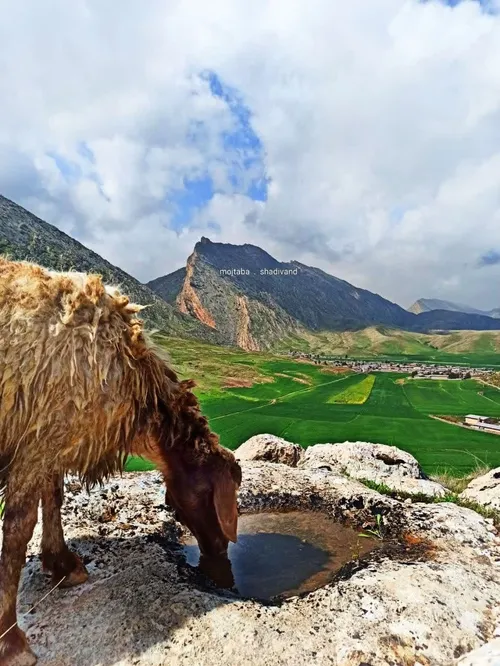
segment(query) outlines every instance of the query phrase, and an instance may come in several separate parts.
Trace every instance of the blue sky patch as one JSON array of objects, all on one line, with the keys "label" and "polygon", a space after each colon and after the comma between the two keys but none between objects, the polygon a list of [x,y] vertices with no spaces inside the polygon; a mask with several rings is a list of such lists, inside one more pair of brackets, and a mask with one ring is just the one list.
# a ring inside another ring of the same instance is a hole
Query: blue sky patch
[{"label": "blue sky patch", "polygon": [[47,156],[53,159],[58,169],[63,176],[67,181],[74,181],[79,179],[82,175],[80,167],[76,164],[68,160],[57,153],[53,152],[46,152]]},{"label": "blue sky patch", "polygon": [[[487,14],[488,13],[494,14],[498,13],[497,7],[495,5],[497,4],[495,0],[472,0],[479,4]],[[454,7],[460,4],[470,0],[439,0],[450,7]],[[433,1],[435,0],[422,0],[426,2]]]},{"label": "blue sky patch", "polygon": [[172,227],[177,230],[180,230],[188,225],[195,212],[209,201],[214,196],[214,186],[211,178],[207,176],[197,179],[185,180],[183,189],[178,190],[173,193],[169,193],[167,200],[168,205],[172,207]]},{"label": "blue sky patch", "polygon": [[80,142],[77,149],[79,154],[93,164],[95,164],[95,157],[92,151],[86,142],[82,141],[83,142]]},{"label": "blue sky patch", "polygon": [[477,265],[481,268],[484,267],[492,266],[500,264],[500,252],[496,250],[491,249],[480,257]]},{"label": "blue sky patch", "polygon": [[245,104],[241,95],[236,89],[225,85],[214,72],[206,72],[201,75],[209,83],[212,94],[223,100],[229,108],[235,122],[235,128],[230,132],[225,132],[222,138],[225,150],[234,157],[230,165],[230,181],[238,192],[245,194],[255,200],[263,201],[267,200],[267,190],[268,180],[265,173],[264,152],[262,143],[253,129],[251,122],[251,111]]},{"label": "blue sky patch", "polygon": [[[199,76],[208,83],[211,93],[223,101],[230,111],[233,123],[231,130],[223,133],[220,137],[222,156],[220,164],[226,172],[226,179],[229,186],[228,190],[217,190],[208,172],[202,176],[184,181],[183,188],[168,194],[166,202],[173,210],[172,227],[178,231],[189,225],[192,216],[209,202],[217,191],[226,191],[247,196],[255,201],[267,201],[268,181],[265,171],[265,152],[261,141],[252,127],[252,114],[238,90],[224,84],[217,74],[211,71],[205,71]],[[195,146],[201,145],[208,140],[209,130],[202,121],[196,121],[191,124],[187,140]]]}]

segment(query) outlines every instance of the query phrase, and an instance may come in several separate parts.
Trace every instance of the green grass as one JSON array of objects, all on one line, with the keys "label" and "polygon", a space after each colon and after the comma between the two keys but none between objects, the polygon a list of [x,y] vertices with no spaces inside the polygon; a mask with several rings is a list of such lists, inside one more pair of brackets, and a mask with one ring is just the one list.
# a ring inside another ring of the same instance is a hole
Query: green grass
[{"label": "green grass", "polygon": [[125,471],[130,472],[134,472],[151,471],[155,469],[155,465],[149,461],[145,459],[138,457],[130,457],[127,461],[125,467]]},{"label": "green grass", "polygon": [[[335,374],[325,371],[324,366],[303,363],[266,354],[250,354],[238,350],[224,349],[186,340],[162,340],[170,353],[173,367],[184,377],[194,377],[199,385],[197,393],[213,430],[219,434],[222,444],[233,450],[254,434],[269,433],[300,443],[304,447],[320,442],[367,441],[394,445],[413,454],[428,474],[444,474],[455,477],[468,475],[480,464],[489,467],[500,466],[500,436],[466,429],[430,418],[430,414],[462,416],[470,412],[500,417],[500,391],[472,380],[456,381],[412,380],[401,381],[405,376],[392,373],[374,373],[370,376],[355,374]],[[134,459],[128,462],[127,470],[151,468],[146,461]],[[222,389],[230,376],[250,385]],[[362,393],[367,399],[361,404],[353,404]]]},{"label": "green grass", "polygon": [[413,502],[432,504],[443,503],[453,503],[459,506],[470,509],[488,519],[492,519],[496,527],[500,526],[500,514],[497,510],[486,507],[470,500],[460,498],[458,493],[450,489],[450,492],[443,496],[431,496],[424,494],[412,494],[401,491],[396,491],[392,489],[385,484],[380,484],[371,480],[357,479],[362,483],[369,488],[383,494],[399,500],[404,500],[409,499]]}]

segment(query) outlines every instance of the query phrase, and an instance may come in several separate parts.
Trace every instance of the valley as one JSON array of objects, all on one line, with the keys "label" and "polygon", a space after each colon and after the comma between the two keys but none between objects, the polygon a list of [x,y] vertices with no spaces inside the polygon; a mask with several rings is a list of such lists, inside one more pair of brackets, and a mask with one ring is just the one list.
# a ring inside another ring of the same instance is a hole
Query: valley
[{"label": "valley", "polygon": [[[500,440],[494,435],[457,427],[445,419],[473,412],[485,416],[500,416],[500,391],[493,386],[479,385],[473,378],[452,382],[407,379],[407,374],[378,372],[376,366],[360,373],[356,363],[347,371],[337,367],[349,358],[355,361],[451,365],[456,367],[500,369],[500,321],[495,310],[483,311],[449,302],[423,299],[410,310],[321,270],[295,261],[280,262],[258,246],[214,242],[202,236],[183,267],[144,284],[47,222],[0,195],[0,252],[14,259],[33,261],[52,269],[100,273],[108,284],[118,284],[132,300],[148,306],[142,315],[149,330],[154,330],[157,343],[167,350],[180,377],[196,379],[202,406],[224,445],[233,449],[254,434],[268,432],[307,446],[320,442],[365,441],[395,445],[415,455],[428,474],[444,471],[460,476],[480,466],[500,465]],[[129,470],[149,465],[142,461],[130,460]]]},{"label": "valley", "polygon": [[[157,342],[168,349],[174,366],[182,376],[196,377],[198,381],[197,393],[213,430],[219,434],[223,445],[233,449],[255,434],[266,432],[300,444],[305,447],[317,443],[352,441],[366,441],[394,445],[415,455],[428,475],[446,473],[462,477],[479,466],[494,467],[500,465],[500,439],[495,435],[466,429],[432,418],[436,416],[464,416],[471,412],[500,418],[500,390],[471,379],[457,381],[410,379],[407,374],[384,372],[357,373],[260,352],[249,353],[236,349],[223,349],[202,343],[158,337]],[[133,460],[128,462],[128,469],[150,468],[144,461]]]}]

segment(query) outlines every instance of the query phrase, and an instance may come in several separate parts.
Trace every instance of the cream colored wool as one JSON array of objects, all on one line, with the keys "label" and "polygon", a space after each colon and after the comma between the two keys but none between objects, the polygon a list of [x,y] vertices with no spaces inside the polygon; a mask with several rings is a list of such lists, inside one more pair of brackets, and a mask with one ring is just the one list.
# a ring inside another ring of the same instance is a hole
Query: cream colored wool
[{"label": "cream colored wool", "polygon": [[196,399],[188,389],[194,384],[179,381],[156,349],[145,337],[142,323],[136,316],[143,306],[132,304],[117,288],[105,286],[99,276],[72,272],[64,273],[52,272],[31,263],[9,261],[0,257],[0,486],[5,485],[8,475],[23,476],[23,485],[38,484],[44,476],[69,472],[78,473],[87,483],[91,484],[122,468],[125,457],[133,451],[141,453],[151,446],[159,427],[159,404],[163,405],[162,420],[165,426],[165,413],[171,417],[170,441],[162,444],[174,447],[181,434],[187,435],[199,427],[203,436],[194,441],[210,449],[215,446],[217,438],[208,431],[206,420],[199,412]]}]

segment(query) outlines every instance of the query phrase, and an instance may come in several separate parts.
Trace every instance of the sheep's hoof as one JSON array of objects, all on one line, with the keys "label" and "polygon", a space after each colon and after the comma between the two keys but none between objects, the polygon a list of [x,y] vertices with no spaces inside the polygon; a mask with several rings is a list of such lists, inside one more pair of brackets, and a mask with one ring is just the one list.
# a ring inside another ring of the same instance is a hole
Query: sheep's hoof
[{"label": "sheep's hoof", "polygon": [[37,658],[30,648],[24,633],[16,626],[8,632],[8,633],[0,642],[0,666],[34,666],[37,662]]},{"label": "sheep's hoof", "polygon": [[[77,569],[66,575],[66,577],[61,584],[61,587],[66,588],[78,586],[84,584],[88,579],[89,575],[83,563],[81,563],[81,568],[77,570]],[[54,582],[58,582],[56,576],[53,577]]]},{"label": "sheep's hoof", "polygon": [[66,588],[78,586],[86,582],[88,578],[88,573],[83,563],[80,558],[69,550],[62,554],[55,556],[51,554],[42,556],[43,566],[44,570],[51,572],[53,583],[56,584],[62,580],[60,587]]}]

